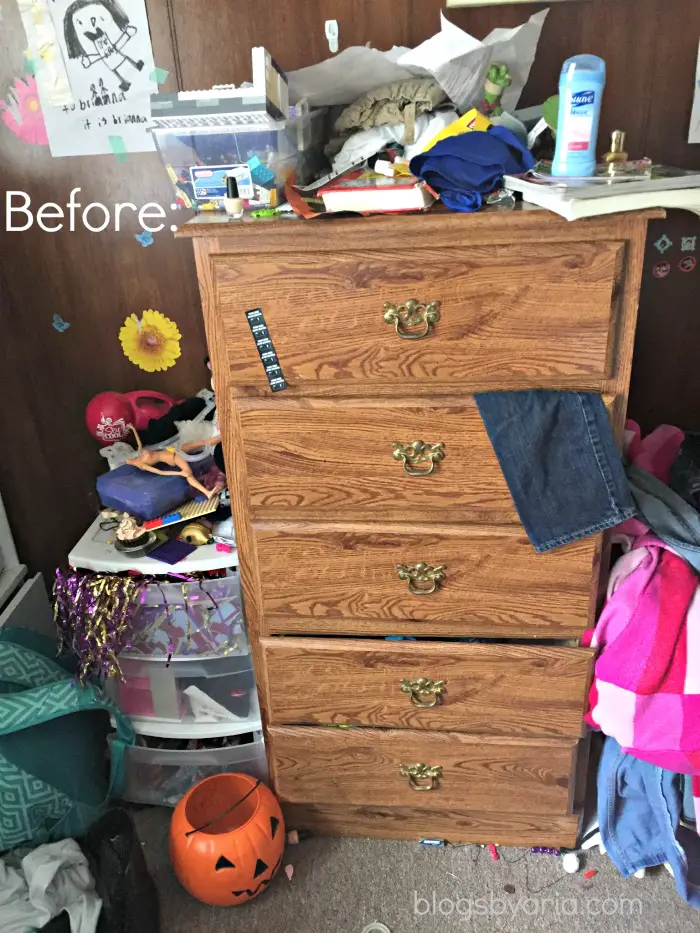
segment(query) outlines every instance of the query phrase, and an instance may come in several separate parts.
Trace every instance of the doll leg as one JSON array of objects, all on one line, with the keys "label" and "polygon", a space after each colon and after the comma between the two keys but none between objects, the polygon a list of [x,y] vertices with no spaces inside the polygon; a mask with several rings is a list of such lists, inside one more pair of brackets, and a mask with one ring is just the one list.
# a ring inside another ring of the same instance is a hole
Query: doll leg
[{"label": "doll leg", "polygon": [[184,475],[189,485],[196,489],[206,496],[208,500],[221,491],[216,489],[212,490],[209,490],[205,487],[192,475]]}]

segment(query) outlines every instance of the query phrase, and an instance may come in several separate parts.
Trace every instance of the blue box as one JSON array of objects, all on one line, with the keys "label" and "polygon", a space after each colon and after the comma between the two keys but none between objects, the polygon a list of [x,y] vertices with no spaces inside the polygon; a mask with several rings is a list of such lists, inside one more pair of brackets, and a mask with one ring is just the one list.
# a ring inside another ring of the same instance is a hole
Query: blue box
[{"label": "blue box", "polygon": [[142,520],[150,520],[174,509],[192,497],[194,490],[180,473],[175,473],[171,476],[157,475],[125,464],[116,469],[100,476],[97,480],[97,493],[104,507],[120,510]]}]

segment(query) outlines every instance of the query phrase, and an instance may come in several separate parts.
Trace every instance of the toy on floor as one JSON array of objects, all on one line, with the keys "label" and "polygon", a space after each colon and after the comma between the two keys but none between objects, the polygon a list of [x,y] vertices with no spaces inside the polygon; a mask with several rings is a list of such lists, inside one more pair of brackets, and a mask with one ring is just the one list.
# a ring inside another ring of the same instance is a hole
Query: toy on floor
[{"label": "toy on floor", "polygon": [[217,906],[232,906],[242,904],[260,894],[269,884],[281,866],[285,842],[285,828],[282,812],[275,796],[260,780],[244,774],[221,773],[203,780],[184,795],[175,809],[170,826],[170,858],[179,881],[192,896],[205,903]]},{"label": "toy on floor", "polygon": [[127,465],[149,472],[160,475],[168,476],[172,475],[174,471],[158,469],[156,464],[165,464],[172,467],[176,467],[180,475],[184,477],[188,484],[207,497],[207,499],[211,498],[216,494],[217,490],[208,490],[196,479],[189,464],[176,451],[172,446],[162,450],[153,451],[144,449],[139,435],[132,423],[129,428],[134,434],[138,445],[137,456],[127,461]]}]

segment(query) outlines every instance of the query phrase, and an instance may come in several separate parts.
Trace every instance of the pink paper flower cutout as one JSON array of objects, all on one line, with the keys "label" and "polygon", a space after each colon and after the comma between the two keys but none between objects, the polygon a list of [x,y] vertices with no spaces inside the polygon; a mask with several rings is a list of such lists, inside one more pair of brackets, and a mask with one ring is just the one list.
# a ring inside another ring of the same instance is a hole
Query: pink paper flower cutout
[{"label": "pink paper flower cutout", "polygon": [[11,132],[24,141],[32,144],[43,145],[48,145],[48,138],[35,78],[28,75],[21,78],[16,78],[13,86],[9,88],[6,100],[0,101],[0,108],[2,119]]}]

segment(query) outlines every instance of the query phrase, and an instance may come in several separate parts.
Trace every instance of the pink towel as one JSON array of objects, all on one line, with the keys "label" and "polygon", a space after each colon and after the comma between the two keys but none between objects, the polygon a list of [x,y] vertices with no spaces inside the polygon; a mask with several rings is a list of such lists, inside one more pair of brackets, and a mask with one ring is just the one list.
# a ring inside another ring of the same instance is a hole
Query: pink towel
[{"label": "pink towel", "polygon": [[587,721],[615,738],[626,752],[657,765],[677,772],[700,775],[700,602],[697,577],[689,565],[653,536],[647,536],[617,562],[611,576],[610,597],[597,624],[592,642],[598,653]]}]

